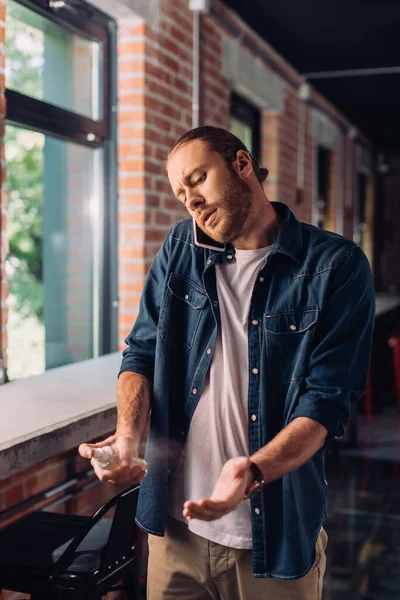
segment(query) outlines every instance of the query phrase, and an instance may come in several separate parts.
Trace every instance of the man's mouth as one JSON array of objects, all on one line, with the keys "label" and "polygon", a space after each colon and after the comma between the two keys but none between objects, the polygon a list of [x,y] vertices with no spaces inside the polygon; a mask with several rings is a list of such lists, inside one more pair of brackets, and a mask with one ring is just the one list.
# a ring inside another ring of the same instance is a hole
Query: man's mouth
[{"label": "man's mouth", "polygon": [[205,225],[207,227],[211,224],[214,219],[215,214],[217,209],[212,209],[214,210],[208,211],[203,215],[201,219],[204,226]]}]

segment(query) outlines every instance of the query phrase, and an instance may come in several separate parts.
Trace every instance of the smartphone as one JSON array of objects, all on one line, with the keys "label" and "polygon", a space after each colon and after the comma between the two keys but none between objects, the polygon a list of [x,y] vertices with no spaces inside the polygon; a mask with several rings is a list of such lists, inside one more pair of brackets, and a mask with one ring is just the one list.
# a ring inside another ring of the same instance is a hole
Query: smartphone
[{"label": "smartphone", "polygon": [[201,247],[223,252],[226,248],[225,244],[218,242],[214,240],[202,231],[193,218],[194,238],[195,244]]}]

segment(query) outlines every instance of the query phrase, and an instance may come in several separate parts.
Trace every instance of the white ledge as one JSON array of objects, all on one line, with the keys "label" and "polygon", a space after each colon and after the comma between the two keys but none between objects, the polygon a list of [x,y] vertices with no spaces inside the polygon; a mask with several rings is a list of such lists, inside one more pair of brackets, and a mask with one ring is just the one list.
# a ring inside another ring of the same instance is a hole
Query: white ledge
[{"label": "white ledge", "polygon": [[2,414],[0,425],[0,480],[22,471],[51,457],[75,448],[81,443],[109,433],[115,426],[117,376],[121,359],[120,352],[50,370],[42,375],[18,380],[0,386],[0,399]]},{"label": "white ledge", "polygon": [[376,293],[376,316],[380,316],[393,310],[400,307],[400,294],[380,293]]}]

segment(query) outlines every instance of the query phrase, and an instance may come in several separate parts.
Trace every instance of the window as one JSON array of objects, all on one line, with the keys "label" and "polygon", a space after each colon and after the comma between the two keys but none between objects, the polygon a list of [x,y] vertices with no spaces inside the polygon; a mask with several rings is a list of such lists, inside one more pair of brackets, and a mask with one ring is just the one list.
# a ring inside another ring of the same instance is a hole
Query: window
[{"label": "window", "polygon": [[354,234],[353,239],[363,250],[372,265],[373,259],[373,194],[372,179],[370,175],[366,173],[358,172],[357,176],[356,191],[356,199],[354,215]]},{"label": "window", "polygon": [[47,369],[94,357],[116,349],[116,283],[115,182],[115,112],[115,82],[112,70],[115,35],[114,22],[92,8],[81,11],[75,5],[54,12],[40,0],[35,5],[7,0],[6,53],[7,122],[5,134],[7,205],[7,230],[9,245],[6,267],[9,285],[8,310],[8,378],[13,379],[41,373]]},{"label": "window", "polygon": [[101,69],[100,50],[100,43],[74,33],[43,16],[19,4],[14,0],[7,0],[7,56],[6,87],[27,95],[67,109],[94,119],[101,118],[103,95],[99,94]]},{"label": "window", "polygon": [[240,139],[246,146],[254,158],[259,162],[260,156],[260,130],[261,122],[260,111],[254,106],[246,100],[235,93],[232,93],[231,100],[231,108],[230,131]]},{"label": "window", "polygon": [[317,187],[318,193],[316,211],[316,223],[318,227],[331,231],[335,231],[336,225],[336,217],[335,213],[336,209],[334,179],[334,165],[332,151],[322,146],[318,146],[317,151]]}]

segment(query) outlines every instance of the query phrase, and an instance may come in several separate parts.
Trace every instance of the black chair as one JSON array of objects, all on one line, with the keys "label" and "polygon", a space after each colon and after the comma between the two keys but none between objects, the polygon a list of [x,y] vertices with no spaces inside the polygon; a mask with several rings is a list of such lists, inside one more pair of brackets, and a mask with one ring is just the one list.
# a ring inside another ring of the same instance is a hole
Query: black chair
[{"label": "black chair", "polygon": [[[0,532],[0,589],[4,589],[29,594],[32,600],[100,600],[103,595],[117,589],[125,589],[127,600],[137,600],[141,599],[137,567],[137,558],[135,544],[136,525],[135,520],[139,486],[134,485],[116,494],[90,517],[59,514],[38,511],[24,517]],[[115,506],[114,518],[104,518],[105,514]],[[122,580],[124,585],[115,585]]]}]

